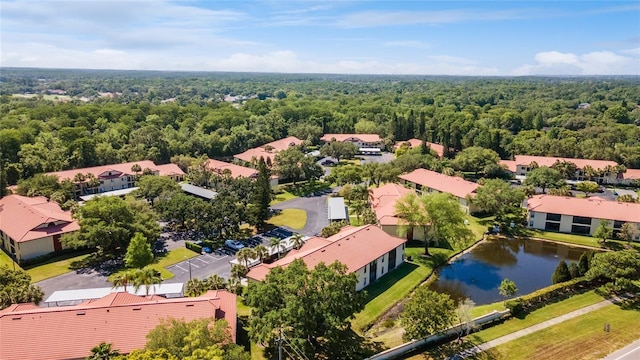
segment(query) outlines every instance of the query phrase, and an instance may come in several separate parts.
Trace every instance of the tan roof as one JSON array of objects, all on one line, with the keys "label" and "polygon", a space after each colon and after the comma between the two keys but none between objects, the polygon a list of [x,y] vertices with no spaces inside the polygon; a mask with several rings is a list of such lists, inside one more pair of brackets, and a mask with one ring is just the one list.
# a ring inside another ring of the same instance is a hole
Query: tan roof
[{"label": "tan roof", "polygon": [[398,200],[405,195],[414,191],[401,185],[393,183],[388,183],[377,188],[372,189],[371,196],[371,204],[372,208],[380,225],[397,225],[398,221],[395,210],[395,205]]},{"label": "tan roof", "polygon": [[[422,140],[414,138],[413,138],[406,141],[402,141],[398,142],[394,145],[394,149],[396,149],[402,145],[403,144],[407,144],[409,148],[416,148],[421,146],[422,144]],[[428,142],[426,142],[430,149],[434,150],[438,155],[441,159],[444,155],[444,146],[439,144]]]},{"label": "tan roof", "polygon": [[257,176],[258,172],[257,170],[252,168],[241,166],[235,164],[217,160],[209,159],[206,164],[207,167],[218,174],[222,175],[225,169],[230,171],[232,178],[244,177],[248,177],[249,178]]},{"label": "tan roof", "polygon": [[48,201],[46,197],[26,197],[18,195],[8,195],[0,200],[0,229],[16,242],[24,242],[50,236],[63,234],[79,230],[79,225],[72,217],[70,211],[63,211],[57,203]]},{"label": "tan roof", "polygon": [[398,178],[442,192],[449,193],[460,198],[464,198],[468,195],[471,196],[475,196],[475,192],[479,185],[475,183],[465,180],[459,177],[450,176],[424,169],[416,169],[413,172],[399,176]]},{"label": "tan roof", "polygon": [[640,223],[640,203],[628,203],[613,201],[608,201],[598,197],[582,198],[569,197],[546,195],[537,195],[528,199],[527,206],[529,211],[561,214],[602,219],[623,221],[626,222]]},{"label": "tan roof", "polygon": [[156,165],[155,166],[155,170],[156,168],[159,172],[159,176],[184,175],[186,174],[180,169],[178,165],[171,163],[168,164]]},{"label": "tan roof", "polygon": [[607,166],[615,166],[619,165],[614,161],[600,160],[582,159],[570,158],[554,157],[536,156],[520,155],[516,155],[514,160],[517,165],[526,166],[532,163],[532,162],[536,162],[539,166],[543,166],[550,167],[558,161],[563,162],[561,161],[571,162],[575,164],[580,170],[587,165],[589,165],[595,169],[603,169]]},{"label": "tan roof", "polygon": [[[303,141],[295,137],[291,136],[286,138],[274,141],[260,146],[255,148],[249,149],[242,153],[234,155],[235,158],[248,162],[252,162],[254,158],[257,160],[262,157],[266,162],[268,158],[273,162],[277,152],[288,149],[291,146],[297,145],[301,145]],[[267,146],[271,148],[270,150],[266,150]]]},{"label": "tan roof", "polygon": [[141,160],[132,162],[117,164],[106,165],[84,168],[60,171],[47,173],[47,175],[56,175],[61,181],[66,179],[73,180],[77,173],[81,173],[85,175],[88,173],[93,174],[96,178],[106,173],[113,172],[119,173],[118,177],[136,174],[131,169],[133,165],[138,164],[142,170],[147,168],[153,171],[158,171],[160,175],[168,175],[177,174],[184,175],[184,173],[177,165],[173,164],[157,165],[153,162],[149,160]]},{"label": "tan roof", "polygon": [[261,146],[263,149],[267,146],[273,147],[272,148],[276,151],[280,151],[285,150],[292,146],[297,146],[302,145],[304,141],[297,138],[293,136],[290,136],[285,138],[268,143]]},{"label": "tan roof", "polygon": [[621,174],[624,179],[640,179],[640,169],[627,169],[625,173]]},{"label": "tan roof", "polygon": [[377,142],[381,142],[382,138],[377,134],[326,134],[319,139],[328,143],[334,139],[341,142],[347,141],[358,140],[364,142],[372,143]]},{"label": "tan roof", "polygon": [[354,272],[376,259],[403,244],[406,240],[388,234],[378,227],[373,225],[367,225],[359,227],[346,226],[337,234],[325,239],[316,237],[308,240],[300,250],[289,252],[285,257],[270,264],[261,264],[251,269],[247,275],[248,278],[259,281],[264,280],[270,269],[276,267],[285,267],[298,258],[302,259],[309,268],[313,268],[320,263],[331,264],[337,260],[347,266],[349,273]]},{"label": "tan roof", "polygon": [[506,168],[510,171],[515,173],[517,170],[517,162],[514,160],[501,160],[498,162],[502,165],[506,166]]},{"label": "tan roof", "polygon": [[160,319],[171,317],[188,321],[204,318],[214,317],[218,319],[225,318],[230,325],[230,332],[234,343],[236,330],[236,295],[220,290],[208,292],[200,297],[167,299],[158,296],[140,297],[125,292],[113,293],[101,299],[71,306],[41,308],[22,304],[14,305],[0,311],[0,359],[15,360],[23,359],[40,360],[78,358],[84,358],[90,354],[90,349],[102,342],[112,343],[114,348],[125,354],[145,346],[147,333],[160,323]]}]

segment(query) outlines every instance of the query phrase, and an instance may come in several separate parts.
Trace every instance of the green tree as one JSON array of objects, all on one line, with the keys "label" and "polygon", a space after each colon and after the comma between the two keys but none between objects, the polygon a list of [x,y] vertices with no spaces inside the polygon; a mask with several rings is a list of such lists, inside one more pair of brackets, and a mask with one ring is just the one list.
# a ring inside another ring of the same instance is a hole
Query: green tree
[{"label": "green tree", "polygon": [[145,268],[133,270],[132,275],[132,279],[131,283],[133,286],[136,292],[143,286],[145,287],[146,295],[148,297],[150,288],[154,285],[160,284],[162,282],[162,278],[159,272],[154,269],[149,267],[145,267]]},{"label": "green tree", "polygon": [[574,163],[565,161],[556,161],[552,166],[551,164],[551,168],[558,171],[564,179],[569,179],[574,178],[577,170],[577,166]]},{"label": "green tree", "polygon": [[580,271],[576,262],[571,262],[571,263],[569,266],[569,272],[572,279],[575,278],[577,278],[581,276]]},{"label": "green tree", "polygon": [[419,339],[436,334],[448,328],[454,323],[456,317],[454,301],[447,294],[431,291],[427,286],[419,286],[405,306],[400,318],[404,331],[403,338],[407,341],[415,339]]},{"label": "green tree", "polygon": [[240,249],[236,254],[236,256],[240,264],[243,265],[248,271],[249,265],[249,261],[254,258],[256,257],[256,255],[252,248],[245,247],[245,248]]},{"label": "green tree", "polygon": [[303,235],[299,233],[295,233],[291,238],[291,242],[294,249],[299,249],[303,246],[305,242],[304,237]]},{"label": "green tree", "polygon": [[460,325],[458,329],[458,338],[467,335],[474,331],[477,327],[476,323],[473,320],[473,309],[475,308],[475,304],[470,298],[466,298],[459,302],[457,307],[455,311],[457,319]]},{"label": "green tree", "polygon": [[118,197],[99,197],[86,202],[74,215],[79,220],[80,230],[74,233],[63,236],[62,242],[71,247],[84,247],[97,248],[99,255],[118,256],[124,254],[130,241],[136,232],[140,232],[147,239],[154,239],[158,238],[160,231],[155,215],[146,203],[137,201],[126,201]]},{"label": "green tree", "polygon": [[112,344],[103,342],[96,346],[91,349],[91,355],[90,355],[84,359],[89,360],[106,360],[119,358],[120,354],[119,350],[112,348]]},{"label": "green tree", "polygon": [[277,254],[279,260],[281,256],[281,255],[286,249],[286,245],[282,242],[280,238],[274,237],[273,237],[269,239],[269,244],[273,250],[274,248]]},{"label": "green tree", "polygon": [[358,153],[359,149],[356,145],[350,142],[331,141],[327,144],[323,146],[320,150],[321,155],[335,158],[339,161],[342,159],[351,159]]},{"label": "green tree", "polygon": [[621,240],[626,241],[630,245],[631,241],[635,239],[638,235],[640,232],[637,225],[633,223],[625,222],[621,227],[619,233],[618,231],[618,236]]},{"label": "green tree", "polygon": [[625,195],[621,195],[616,198],[616,201],[621,202],[634,203],[638,202],[638,200],[630,194],[623,194]]},{"label": "green tree", "polygon": [[136,275],[136,271],[132,269],[133,270],[129,270],[121,271],[117,273],[110,277],[110,281],[112,282],[113,288],[122,287],[124,288],[124,291],[127,291],[127,285],[132,284]]},{"label": "green tree", "polygon": [[[355,273],[348,273],[346,266],[337,262],[330,265],[320,263],[312,270],[308,269],[302,260],[296,259],[286,268],[277,267],[272,269],[263,282],[249,284],[245,298],[246,304],[252,307],[249,332],[252,339],[258,343],[267,346],[272,346],[275,339],[282,333],[289,340],[284,346],[294,345],[309,358],[339,358],[354,352],[353,347],[360,347],[361,341],[343,341],[354,337],[349,322],[356,313],[364,308],[364,294],[356,291],[357,277]],[[347,355],[348,358],[363,358],[367,356]]]},{"label": "green tree", "polygon": [[143,198],[150,202],[153,207],[155,200],[163,194],[180,191],[180,186],[173,180],[165,176],[156,176],[150,175],[141,177],[137,184],[138,188],[135,192],[135,196],[139,198]]},{"label": "green tree", "polygon": [[454,249],[463,249],[472,238],[473,234],[469,228],[465,223],[466,215],[460,207],[458,202],[449,193],[430,193],[422,196],[420,199],[424,210],[422,222],[423,227],[428,223],[425,229],[430,239],[448,244]]},{"label": "green tree", "polygon": [[600,187],[601,186],[596,183],[591,181],[582,181],[584,182],[580,182],[576,185],[576,189],[585,193],[586,197],[589,197],[590,194],[598,191]]},{"label": "green tree", "polygon": [[543,193],[546,193],[546,189],[551,187],[555,188],[564,185],[561,173],[556,170],[542,166],[534,169],[528,172],[525,180],[523,184],[542,188]]},{"label": "green tree", "polygon": [[264,229],[265,222],[269,217],[269,208],[272,198],[272,194],[270,184],[270,178],[271,176],[270,171],[266,165],[263,158],[260,158],[258,162],[258,176],[255,183],[255,190],[252,201],[255,207],[255,221],[258,229]]},{"label": "green tree", "polygon": [[321,230],[321,236],[325,238],[327,238],[336,234],[344,227],[348,225],[349,224],[345,221],[334,221],[336,222],[332,222]]},{"label": "green tree", "polygon": [[589,279],[597,279],[608,280],[616,288],[621,288],[630,281],[640,279],[640,254],[634,251],[625,250],[627,251],[604,252],[595,254],[590,263],[590,267],[585,276]]},{"label": "green tree", "polygon": [[147,240],[142,233],[136,232],[130,242],[127,248],[127,251],[124,258],[125,265],[130,268],[142,268],[152,263],[154,259],[154,256],[152,251],[151,246]]},{"label": "green tree", "polygon": [[499,216],[516,211],[521,206],[522,202],[525,198],[525,194],[520,189],[511,187],[507,182],[497,179],[490,179],[485,181],[483,185],[476,190],[476,195],[472,201],[481,211]]},{"label": "green tree", "polygon": [[9,269],[6,265],[0,265],[0,310],[5,308],[12,304],[20,303],[33,302],[37,304],[41,301],[44,295],[42,289],[38,286],[31,284],[31,277],[27,273],[20,269],[14,270]]},{"label": "green tree", "polygon": [[303,178],[304,174],[301,165],[305,157],[303,152],[297,147],[293,146],[276,153],[274,160],[274,171],[283,179],[290,179],[294,184]]},{"label": "green tree", "polygon": [[150,350],[142,350],[138,349],[132,351],[123,359],[130,360],[180,360],[175,356],[169,353],[166,349]]},{"label": "green tree", "polygon": [[257,258],[262,262],[269,256],[269,254],[268,250],[264,245],[260,244],[261,245],[258,245],[253,249]]},{"label": "green tree", "polygon": [[571,280],[571,276],[568,265],[567,264],[565,260],[560,260],[552,276],[552,283],[555,284],[560,283]]},{"label": "green tree", "polygon": [[485,168],[490,165],[497,165],[500,159],[499,155],[495,151],[479,147],[469,147],[457,154],[453,162],[454,167],[458,170],[462,171],[473,172],[477,175],[483,172]]},{"label": "green tree", "polygon": [[511,280],[507,278],[504,278],[498,288],[499,294],[507,299],[508,298],[513,296],[517,294],[518,290],[518,289],[515,283]]},{"label": "green tree", "polygon": [[588,270],[589,270],[590,252],[586,251],[581,254],[581,255],[578,261],[578,265],[579,275],[581,276],[585,275]]},{"label": "green tree", "polygon": [[201,280],[196,278],[192,278],[187,281],[185,289],[185,295],[189,297],[196,297],[201,295],[206,292],[206,286],[205,282]]},{"label": "green tree", "polygon": [[605,220],[601,219],[599,225],[593,235],[595,237],[601,240],[601,241],[604,245],[608,239],[612,238],[613,230],[610,225],[608,220]]}]

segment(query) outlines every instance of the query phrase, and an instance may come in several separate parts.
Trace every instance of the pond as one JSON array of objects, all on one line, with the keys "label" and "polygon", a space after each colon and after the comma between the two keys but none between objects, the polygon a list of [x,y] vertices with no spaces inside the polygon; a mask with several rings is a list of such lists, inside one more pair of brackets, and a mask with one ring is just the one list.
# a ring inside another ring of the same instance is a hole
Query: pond
[{"label": "pond", "polygon": [[430,289],[449,294],[456,301],[466,298],[470,298],[478,305],[496,302],[505,299],[498,294],[498,288],[503,278],[508,278],[516,283],[519,295],[527,294],[552,284],[551,277],[560,259],[565,259],[567,263],[576,262],[586,249],[549,242],[529,239],[491,239],[475,247],[472,251],[459,257],[456,261],[440,270],[438,279],[430,285]]}]

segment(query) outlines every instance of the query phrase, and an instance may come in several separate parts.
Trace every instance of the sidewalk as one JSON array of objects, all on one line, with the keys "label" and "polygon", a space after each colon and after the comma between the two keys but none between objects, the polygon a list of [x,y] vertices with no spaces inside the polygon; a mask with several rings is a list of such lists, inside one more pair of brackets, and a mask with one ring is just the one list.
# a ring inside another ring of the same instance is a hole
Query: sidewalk
[{"label": "sidewalk", "polygon": [[447,359],[455,360],[464,359],[480,353],[481,352],[533,333],[574,318],[611,305],[620,299],[614,297],[614,299],[606,300],[600,302],[571,312],[550,320],[545,321],[540,323],[498,338],[478,345],[451,356]]}]

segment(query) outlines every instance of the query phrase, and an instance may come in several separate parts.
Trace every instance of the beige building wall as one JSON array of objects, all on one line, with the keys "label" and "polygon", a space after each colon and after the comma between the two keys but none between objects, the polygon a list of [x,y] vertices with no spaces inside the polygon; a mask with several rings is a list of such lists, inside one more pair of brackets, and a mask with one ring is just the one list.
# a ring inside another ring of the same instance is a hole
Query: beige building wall
[{"label": "beige building wall", "polygon": [[17,242],[15,247],[16,253],[16,258],[19,260],[24,260],[29,259],[48,254],[54,251],[54,244],[52,235],[39,239],[22,242]]},{"label": "beige building wall", "polygon": [[[386,253],[375,260],[376,262],[377,273],[376,274],[376,280],[379,280],[382,276],[386,275],[389,271],[396,268],[401,265],[404,261],[404,253],[405,243],[396,248],[396,263],[393,269],[389,269],[389,253]],[[358,278],[358,282],[356,286],[356,291],[360,291],[367,286],[370,285],[369,280],[369,263],[364,267],[359,269],[355,272]]]}]

